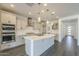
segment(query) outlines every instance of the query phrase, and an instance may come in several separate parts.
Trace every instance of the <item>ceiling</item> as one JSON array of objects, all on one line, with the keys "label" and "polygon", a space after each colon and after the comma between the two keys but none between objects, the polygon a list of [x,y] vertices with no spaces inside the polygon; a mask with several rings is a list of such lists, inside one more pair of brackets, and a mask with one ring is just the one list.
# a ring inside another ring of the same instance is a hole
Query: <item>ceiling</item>
[{"label": "ceiling", "polygon": [[[26,16],[28,16],[36,18],[41,17],[43,19],[47,19],[48,20],[60,18],[68,16],[73,15],[79,14],[79,4],[77,3],[48,3],[47,6],[42,5],[44,4],[36,3],[13,3],[14,7],[11,7],[10,4],[12,3],[0,3],[0,9],[6,10],[9,11],[20,14]],[[55,12],[53,15],[50,13]],[[31,15],[29,15],[29,12],[31,12]],[[43,9],[44,12],[42,12]]]}]

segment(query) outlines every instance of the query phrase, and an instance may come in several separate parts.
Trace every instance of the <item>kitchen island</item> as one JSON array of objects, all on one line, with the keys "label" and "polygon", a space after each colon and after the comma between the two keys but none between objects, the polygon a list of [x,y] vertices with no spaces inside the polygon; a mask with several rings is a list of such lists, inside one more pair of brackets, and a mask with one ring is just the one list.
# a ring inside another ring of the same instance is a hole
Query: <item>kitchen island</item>
[{"label": "kitchen island", "polygon": [[47,35],[39,36],[34,36],[36,35],[32,36],[34,35],[30,36],[24,36],[25,42],[25,48],[26,54],[28,54],[30,56],[39,56],[43,53],[54,44],[54,36],[50,34],[45,34]]}]

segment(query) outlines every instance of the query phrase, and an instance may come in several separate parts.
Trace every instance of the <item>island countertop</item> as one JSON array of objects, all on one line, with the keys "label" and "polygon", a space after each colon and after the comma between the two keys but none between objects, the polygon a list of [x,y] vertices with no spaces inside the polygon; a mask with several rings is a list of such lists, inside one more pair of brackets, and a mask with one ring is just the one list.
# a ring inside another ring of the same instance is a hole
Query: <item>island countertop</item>
[{"label": "island countertop", "polygon": [[25,35],[23,37],[30,40],[40,40],[46,38],[50,38],[56,36],[52,34],[46,34],[41,36],[35,35],[30,35],[32,36],[28,35],[29,36]]}]

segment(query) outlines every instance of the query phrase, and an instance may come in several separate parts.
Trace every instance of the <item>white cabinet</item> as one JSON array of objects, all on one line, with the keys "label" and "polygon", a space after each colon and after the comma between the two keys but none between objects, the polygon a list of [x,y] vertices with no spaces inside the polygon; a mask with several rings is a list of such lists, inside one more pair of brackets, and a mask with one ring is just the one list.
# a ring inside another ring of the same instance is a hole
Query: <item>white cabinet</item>
[{"label": "white cabinet", "polygon": [[1,44],[1,46],[0,50],[3,50],[15,47],[16,46],[18,45],[14,44],[17,42],[8,42],[10,43]]},{"label": "white cabinet", "polygon": [[18,42],[15,42],[19,45],[26,43],[25,42],[25,41],[22,35],[21,36],[19,35],[17,36],[16,37],[16,41]]},{"label": "white cabinet", "polygon": [[[3,50],[11,48],[24,44],[24,39],[23,39],[21,34],[20,33],[24,34],[22,33],[26,31],[23,30],[26,29],[27,24],[27,20],[26,17],[15,18],[18,16],[16,15],[8,12],[2,11],[0,11],[0,15],[1,19],[0,17],[0,23],[3,24],[15,24],[16,26],[16,37],[15,41],[3,44],[1,44],[0,49],[1,50]],[[0,36],[0,43],[2,39]],[[20,35],[17,35],[17,31],[18,33]],[[23,31],[20,31],[21,30]],[[1,32],[1,31],[0,30],[0,32]]]},{"label": "white cabinet", "polygon": [[27,25],[27,21],[26,17],[18,16],[17,15],[17,19],[16,24],[17,22],[16,27],[16,41],[18,42],[15,42],[19,45],[25,44],[24,43],[23,35],[25,34],[25,32]]},{"label": "white cabinet", "polygon": [[22,25],[21,20],[18,20],[17,18],[17,22],[16,26],[17,30],[21,30]]},{"label": "white cabinet", "polygon": [[12,24],[16,24],[16,15],[11,13],[5,12],[1,12],[1,23]]},{"label": "white cabinet", "polygon": [[27,19],[24,19],[22,22],[22,28],[25,29],[27,28]]},{"label": "white cabinet", "polygon": [[27,25],[27,20],[17,20],[17,29],[20,30],[26,29]]},{"label": "white cabinet", "polygon": [[17,45],[21,45],[25,43],[23,37],[24,33],[25,35],[25,31],[27,24],[27,19],[20,16],[17,16],[17,20],[16,24],[17,22],[16,27],[16,41]]},{"label": "white cabinet", "polygon": [[21,16],[17,18],[17,30],[22,30],[26,29],[27,25],[27,21],[26,17],[21,17]]},{"label": "white cabinet", "polygon": [[25,35],[27,27],[27,22],[26,24],[27,20],[17,20],[16,29],[16,35]]},{"label": "white cabinet", "polygon": [[[3,25],[1,24],[12,24],[16,25],[16,15],[15,14],[4,11],[0,10],[0,34],[2,34],[1,31],[2,33],[1,29],[2,30],[1,26]],[[8,49],[9,48],[15,47],[16,46],[15,42],[16,44],[16,41],[12,41],[7,43],[3,43],[3,45],[1,41],[2,41],[2,35],[0,35],[0,42],[1,46],[0,44],[0,50]],[[16,28],[16,26],[14,27]],[[15,29],[15,30],[16,30],[17,29]],[[15,40],[16,40],[16,39],[15,38]]]}]

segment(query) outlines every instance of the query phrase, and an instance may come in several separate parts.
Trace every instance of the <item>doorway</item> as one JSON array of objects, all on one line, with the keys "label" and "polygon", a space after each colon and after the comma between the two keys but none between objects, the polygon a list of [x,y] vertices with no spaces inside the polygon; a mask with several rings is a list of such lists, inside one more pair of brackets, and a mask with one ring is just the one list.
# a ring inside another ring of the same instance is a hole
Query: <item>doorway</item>
[{"label": "doorway", "polygon": [[66,20],[62,21],[61,30],[61,35],[62,39],[66,36],[70,35],[74,37],[74,39],[76,39],[77,41],[78,37],[78,23],[77,19],[72,19],[74,20]]},{"label": "doorway", "polygon": [[61,41],[63,46],[64,52],[65,57],[67,55],[68,56],[72,56],[77,55],[77,48],[78,34],[78,19],[69,19],[67,20],[62,20],[61,23]]}]

